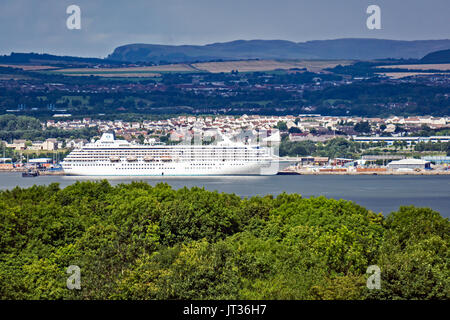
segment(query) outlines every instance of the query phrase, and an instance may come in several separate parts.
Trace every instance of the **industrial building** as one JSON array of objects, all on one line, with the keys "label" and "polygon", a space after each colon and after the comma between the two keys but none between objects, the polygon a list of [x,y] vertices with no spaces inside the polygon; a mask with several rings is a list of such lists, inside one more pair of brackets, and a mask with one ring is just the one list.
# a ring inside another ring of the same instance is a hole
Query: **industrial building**
[{"label": "industrial building", "polygon": [[393,161],[388,164],[388,168],[396,170],[401,169],[430,169],[431,162],[420,159],[401,159],[403,160]]},{"label": "industrial building", "polygon": [[450,156],[424,156],[426,157],[422,157],[422,160],[428,161],[432,162],[436,164],[450,164]]}]

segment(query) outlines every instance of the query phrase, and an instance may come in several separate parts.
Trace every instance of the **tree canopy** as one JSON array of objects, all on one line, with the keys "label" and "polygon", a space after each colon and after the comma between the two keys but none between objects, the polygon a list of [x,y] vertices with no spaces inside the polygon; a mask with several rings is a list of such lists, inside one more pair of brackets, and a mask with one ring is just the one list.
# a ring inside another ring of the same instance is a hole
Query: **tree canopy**
[{"label": "tree canopy", "polygon": [[[322,197],[305,198],[297,194],[244,198],[235,195],[208,191],[198,187],[175,190],[166,184],[151,185],[141,182],[111,186],[106,180],[98,182],[78,182],[63,189],[57,184],[0,191],[0,298],[5,299],[450,299],[450,222],[438,213],[426,208],[404,207],[386,217],[366,209],[350,201],[329,199]],[[368,265],[378,265],[381,270],[381,290],[369,290],[366,286]],[[81,270],[81,290],[67,290],[68,265],[78,265]]]}]

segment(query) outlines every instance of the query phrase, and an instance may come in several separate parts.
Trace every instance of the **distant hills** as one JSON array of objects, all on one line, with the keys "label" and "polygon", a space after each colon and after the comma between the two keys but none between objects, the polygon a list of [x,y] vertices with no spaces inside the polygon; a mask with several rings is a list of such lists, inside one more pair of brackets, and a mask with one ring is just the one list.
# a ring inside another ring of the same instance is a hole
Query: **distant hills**
[{"label": "distant hills", "polygon": [[23,64],[55,65],[59,65],[64,66],[68,64],[78,64],[76,65],[84,64],[88,65],[95,64],[101,64],[105,63],[114,64],[120,64],[123,62],[111,61],[107,59],[93,58],[78,57],[70,56],[60,56],[48,54],[28,53],[17,53],[13,52],[9,55],[0,56],[0,63]]},{"label": "distant hills", "polygon": [[240,40],[229,42],[204,45],[182,45],[178,46],[149,44],[131,44],[118,47],[104,59],[67,56],[58,56],[49,54],[27,53],[12,53],[8,55],[0,56],[0,64],[18,64],[47,65],[64,67],[73,66],[87,67],[101,64],[118,65],[125,65],[138,62],[151,64],[180,63],[189,63],[213,61],[225,61],[258,59],[263,60],[296,60],[301,59],[334,60],[354,60],[393,59],[415,59],[419,63],[450,63],[450,40],[425,40],[409,41],[374,39],[354,39],[319,40],[298,43],[282,40]]},{"label": "distant hills", "polygon": [[450,50],[440,50],[442,51],[438,51],[430,53],[421,59],[420,62],[425,63],[434,63],[432,64],[441,63],[450,63]]},{"label": "distant hills", "polygon": [[348,59],[363,60],[392,58],[397,59],[419,59],[431,52],[441,50],[450,49],[450,40],[425,40],[409,41],[374,39],[362,39],[354,38],[352,39],[320,40],[296,43],[282,40],[240,40],[229,42],[204,45],[182,45],[178,46],[150,44],[131,44],[118,47],[107,58],[111,60],[133,62],[171,63],[190,62],[198,62],[220,60],[261,59]]}]

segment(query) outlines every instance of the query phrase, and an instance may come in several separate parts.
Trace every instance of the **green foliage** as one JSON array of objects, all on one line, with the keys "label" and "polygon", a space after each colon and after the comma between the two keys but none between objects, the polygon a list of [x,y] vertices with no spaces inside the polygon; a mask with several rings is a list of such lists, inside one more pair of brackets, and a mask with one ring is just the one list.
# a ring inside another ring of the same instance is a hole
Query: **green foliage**
[{"label": "green foliage", "polygon": [[2,115],[0,118],[0,126],[1,130],[11,131],[22,130],[37,130],[41,129],[41,124],[39,120],[31,117],[25,116],[6,115]]},{"label": "green foliage", "polygon": [[[199,188],[173,190],[168,184],[159,184],[153,187],[141,181],[113,187],[106,181],[76,183],[63,189],[56,184],[0,192],[0,298],[5,299],[367,299],[448,299],[450,290],[449,258],[450,222],[431,210],[405,206],[385,218],[351,202],[320,197],[306,199],[294,193],[244,199],[235,195],[212,192]],[[374,263],[382,269],[382,290],[366,289],[366,268]],[[70,264],[81,267],[81,290],[68,290],[66,269]]]},{"label": "green foliage", "polygon": [[382,273],[382,290],[372,293],[372,297],[387,299],[450,299],[450,271],[449,267],[450,257],[450,226],[449,221],[430,209],[409,207],[402,207],[399,211],[392,214],[386,220],[386,230],[380,251],[378,264]]},{"label": "green foliage", "polygon": [[222,242],[210,243],[205,240],[201,240],[159,250],[152,255],[145,255],[137,261],[137,267],[126,272],[119,285],[119,290],[115,294],[114,298],[151,299],[230,299],[237,298],[240,281],[233,266],[231,257],[234,253]]},{"label": "green foliage", "polygon": [[286,131],[288,130],[286,122],[282,121],[279,121],[276,126],[276,128],[277,128],[281,131]]},{"label": "green foliage", "polygon": [[280,156],[306,156],[315,154],[317,149],[316,144],[315,142],[309,141],[294,142],[285,140],[281,143],[279,148]]},{"label": "green foliage", "polygon": [[25,116],[17,116],[8,114],[6,115],[0,115],[0,140],[12,141],[14,139],[39,140],[44,140],[48,138],[74,138],[89,139],[98,134],[98,129],[94,127],[71,130],[66,130],[54,128],[49,128],[43,129],[41,123],[37,118]]},{"label": "green foliage", "polygon": [[363,146],[359,143],[341,138],[335,138],[323,143],[317,143],[308,140],[304,141],[296,142],[285,140],[281,142],[279,149],[280,156],[317,156],[333,158],[339,157],[344,158],[355,158],[360,153]]},{"label": "green foliage", "polygon": [[287,131],[290,133],[302,133],[301,129],[300,129],[297,127],[292,127]]},{"label": "green foliage", "polygon": [[365,122],[361,122],[357,123],[354,127],[354,130],[359,133],[370,133],[371,131],[370,123],[367,121]]},{"label": "green foliage", "polygon": [[431,142],[419,142],[414,146],[414,150],[419,152],[428,151],[432,151],[445,152],[449,153],[450,151],[450,142],[439,142],[435,143]]},{"label": "green foliage", "polygon": [[336,138],[328,141],[324,144],[319,145],[318,152],[317,150],[318,155],[331,158],[341,157],[342,158],[354,158],[356,154],[360,152],[360,144],[352,141],[347,140],[343,138]]}]

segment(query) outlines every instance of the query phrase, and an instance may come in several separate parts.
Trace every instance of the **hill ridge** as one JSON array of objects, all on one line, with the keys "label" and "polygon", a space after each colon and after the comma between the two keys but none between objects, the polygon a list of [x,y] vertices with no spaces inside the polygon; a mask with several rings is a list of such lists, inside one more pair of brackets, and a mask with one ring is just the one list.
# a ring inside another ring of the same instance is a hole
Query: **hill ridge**
[{"label": "hill ridge", "polygon": [[428,54],[420,60],[423,63],[450,63],[450,49],[448,50],[443,50],[432,52]]},{"label": "hill ridge", "polygon": [[121,45],[114,50],[107,58],[112,60],[134,62],[150,62],[159,63],[163,62],[174,63],[183,62],[187,63],[217,60],[262,59],[347,59],[364,60],[393,58],[418,59],[434,51],[450,49],[450,39],[436,40],[399,40],[364,38],[342,38],[341,39],[315,40],[300,42],[279,39],[267,40],[256,39],[250,40],[235,40],[227,42],[218,42],[202,45],[170,45],[138,43]]}]

